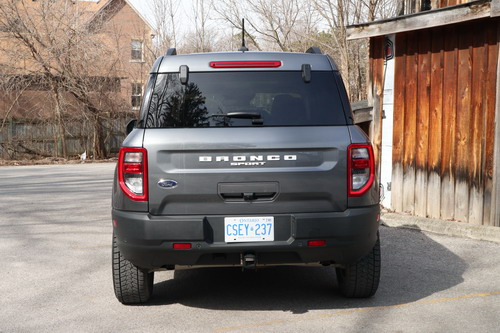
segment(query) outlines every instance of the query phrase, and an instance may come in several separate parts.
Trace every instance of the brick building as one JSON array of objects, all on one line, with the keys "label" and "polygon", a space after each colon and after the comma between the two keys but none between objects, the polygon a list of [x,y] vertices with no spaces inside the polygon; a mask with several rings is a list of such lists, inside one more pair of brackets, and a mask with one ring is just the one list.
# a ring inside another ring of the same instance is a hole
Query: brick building
[{"label": "brick building", "polygon": [[[40,145],[33,143],[26,151],[33,150],[43,155],[50,155],[50,149],[59,151],[59,155],[69,155],[93,149],[89,139],[85,139],[85,130],[80,126],[71,123],[70,119],[95,117],[104,119],[129,118],[136,113],[141,103],[142,91],[151,63],[150,53],[153,29],[146,20],[128,0],[58,0],[49,2],[40,0],[0,0],[0,120],[2,126],[0,132],[0,155],[6,158],[6,141],[13,152],[22,142],[41,141]],[[59,129],[54,128],[46,133],[32,127],[37,120],[43,121],[52,118]],[[103,137],[108,139],[121,130],[123,120],[115,129],[110,125],[104,128]],[[103,144],[110,145],[108,151],[115,150],[119,137]],[[86,101],[92,106],[84,112],[81,107]],[[37,138],[33,137],[32,131],[37,131]],[[27,122],[31,126],[29,130],[25,129]],[[92,126],[96,127],[97,119]],[[82,89],[77,83],[82,83]]]}]

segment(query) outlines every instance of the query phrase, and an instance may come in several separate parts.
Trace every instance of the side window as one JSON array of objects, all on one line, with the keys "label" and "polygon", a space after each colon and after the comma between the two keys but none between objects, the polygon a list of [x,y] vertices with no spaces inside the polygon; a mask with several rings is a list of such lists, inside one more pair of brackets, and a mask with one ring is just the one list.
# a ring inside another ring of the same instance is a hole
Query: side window
[{"label": "side window", "polygon": [[132,83],[131,86],[131,103],[132,109],[136,110],[139,109],[140,105],[141,105],[142,93],[142,85],[139,83]]},{"label": "side window", "polygon": [[143,59],[143,44],[142,40],[132,40],[131,45],[131,60],[136,61],[142,61]]}]

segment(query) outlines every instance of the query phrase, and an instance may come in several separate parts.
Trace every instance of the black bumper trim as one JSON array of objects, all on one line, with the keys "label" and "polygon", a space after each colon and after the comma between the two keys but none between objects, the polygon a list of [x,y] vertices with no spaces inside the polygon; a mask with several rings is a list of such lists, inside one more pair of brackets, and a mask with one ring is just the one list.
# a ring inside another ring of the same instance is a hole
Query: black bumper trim
[{"label": "black bumper trim", "polygon": [[[118,246],[123,255],[136,266],[147,269],[158,269],[165,266],[176,265],[238,265],[242,253],[255,253],[260,264],[284,264],[326,262],[343,264],[355,261],[369,252],[377,240],[379,205],[368,207],[352,208],[342,212],[319,213],[283,214],[274,215],[276,223],[275,242],[225,243],[223,237],[224,216],[153,216],[147,213],[112,210],[112,217],[116,224],[113,231],[117,237]],[[172,243],[187,242],[193,244],[190,250],[173,250]],[[322,247],[307,247],[307,240],[326,240],[326,245]]]}]

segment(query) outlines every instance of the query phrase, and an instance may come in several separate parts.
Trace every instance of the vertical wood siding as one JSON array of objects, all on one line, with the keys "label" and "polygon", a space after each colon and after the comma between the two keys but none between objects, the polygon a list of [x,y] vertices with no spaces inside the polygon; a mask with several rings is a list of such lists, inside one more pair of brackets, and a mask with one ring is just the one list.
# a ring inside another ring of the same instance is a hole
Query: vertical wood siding
[{"label": "vertical wood siding", "polygon": [[370,61],[370,79],[373,90],[370,95],[372,99],[373,111],[373,119],[370,130],[371,135],[371,139],[373,146],[376,165],[376,174],[380,175],[380,162],[379,164],[381,150],[382,136],[382,120],[383,98],[384,72],[384,63],[385,57],[384,50],[385,40],[383,36],[375,37],[370,40],[370,53],[369,57]]},{"label": "vertical wood siding", "polygon": [[[440,8],[457,5],[469,2],[472,0],[439,0],[437,4],[438,4],[438,7],[436,8]],[[435,8],[434,8],[432,9],[437,9]]]},{"label": "vertical wood siding", "polygon": [[396,35],[396,66],[394,100],[393,171],[393,209],[402,212],[408,212],[416,215],[478,224],[493,225],[490,221],[493,168],[495,103],[498,90],[496,86],[498,57],[498,31],[499,19],[487,19],[448,27],[428,29],[416,32],[401,33]]}]

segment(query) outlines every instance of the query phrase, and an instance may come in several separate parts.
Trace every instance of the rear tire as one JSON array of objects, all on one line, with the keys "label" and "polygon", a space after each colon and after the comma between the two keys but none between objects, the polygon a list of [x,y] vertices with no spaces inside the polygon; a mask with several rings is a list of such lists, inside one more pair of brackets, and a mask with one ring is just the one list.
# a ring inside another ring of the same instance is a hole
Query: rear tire
[{"label": "rear tire", "polygon": [[343,296],[350,298],[365,298],[373,296],[376,292],[379,284],[381,268],[381,262],[380,239],[378,234],[377,237],[377,241],[371,252],[354,263],[349,264],[342,268],[336,268],[336,273],[340,291]]},{"label": "rear tire", "polygon": [[115,295],[120,302],[124,304],[134,304],[145,303],[150,299],[153,290],[154,272],[146,272],[136,267],[129,261],[123,257],[117,246],[116,238],[113,234],[112,264],[113,282]]}]

